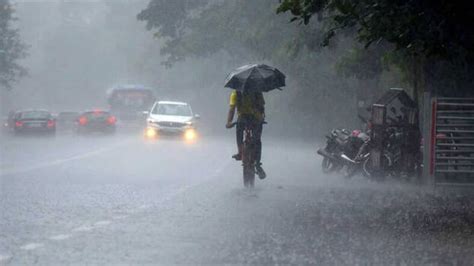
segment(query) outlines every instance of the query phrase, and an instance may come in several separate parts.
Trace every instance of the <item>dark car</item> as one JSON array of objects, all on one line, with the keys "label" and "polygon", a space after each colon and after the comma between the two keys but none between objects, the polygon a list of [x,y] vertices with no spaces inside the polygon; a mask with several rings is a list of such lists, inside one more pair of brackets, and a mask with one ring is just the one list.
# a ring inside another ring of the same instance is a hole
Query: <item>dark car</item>
[{"label": "dark car", "polygon": [[62,131],[73,130],[75,127],[79,116],[79,112],[66,111],[58,113],[56,120],[57,124],[57,129]]},{"label": "dark car", "polygon": [[98,110],[92,111],[87,111],[80,114],[77,120],[77,133],[80,134],[95,132],[100,132],[104,133],[111,134],[115,133],[117,120],[115,116],[113,116],[110,112],[106,111]]},{"label": "dark car", "polygon": [[10,111],[5,119],[4,118],[3,125],[3,131],[9,133],[13,131],[14,129],[15,122],[14,121],[16,113],[16,111]]},{"label": "dark car", "polygon": [[52,115],[49,111],[43,110],[25,110],[21,111],[17,111],[14,116],[12,123],[13,129],[15,135],[24,134],[43,134],[54,135],[56,132],[56,122]]}]

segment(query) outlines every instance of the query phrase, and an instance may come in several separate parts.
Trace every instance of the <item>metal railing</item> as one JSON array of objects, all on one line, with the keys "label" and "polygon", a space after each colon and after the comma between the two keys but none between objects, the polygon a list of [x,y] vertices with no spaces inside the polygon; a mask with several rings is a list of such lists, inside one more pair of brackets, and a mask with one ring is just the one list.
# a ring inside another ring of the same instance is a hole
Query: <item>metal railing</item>
[{"label": "metal railing", "polygon": [[434,160],[434,166],[435,184],[474,184],[474,98],[437,98],[435,102],[436,106],[435,110],[434,128],[436,133],[435,137],[433,154]]}]

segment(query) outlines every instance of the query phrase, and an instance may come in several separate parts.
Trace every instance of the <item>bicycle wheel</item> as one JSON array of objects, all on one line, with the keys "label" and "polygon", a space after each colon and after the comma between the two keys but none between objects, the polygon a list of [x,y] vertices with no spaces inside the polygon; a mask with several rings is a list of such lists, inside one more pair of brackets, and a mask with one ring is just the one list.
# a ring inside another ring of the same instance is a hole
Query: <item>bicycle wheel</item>
[{"label": "bicycle wheel", "polygon": [[252,145],[244,144],[242,155],[243,155],[242,161],[243,163],[243,176],[244,186],[247,187],[252,187],[254,186],[255,174],[255,165]]}]

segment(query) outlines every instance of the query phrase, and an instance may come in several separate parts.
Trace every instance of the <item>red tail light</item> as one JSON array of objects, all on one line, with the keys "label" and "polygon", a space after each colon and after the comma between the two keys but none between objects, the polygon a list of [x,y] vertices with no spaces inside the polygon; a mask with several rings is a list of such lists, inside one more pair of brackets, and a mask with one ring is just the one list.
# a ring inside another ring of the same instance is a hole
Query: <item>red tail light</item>
[{"label": "red tail light", "polygon": [[116,117],[112,116],[109,116],[107,120],[107,123],[111,125],[115,124],[117,120]]},{"label": "red tail light", "polygon": [[23,122],[19,121],[18,120],[15,124],[15,127],[22,127],[23,126]]},{"label": "red tail light", "polygon": [[48,120],[47,125],[48,128],[51,128],[55,126],[55,121],[53,120]]},{"label": "red tail light", "polygon": [[79,124],[83,126],[87,124],[88,123],[88,119],[84,116],[81,116],[79,119]]}]

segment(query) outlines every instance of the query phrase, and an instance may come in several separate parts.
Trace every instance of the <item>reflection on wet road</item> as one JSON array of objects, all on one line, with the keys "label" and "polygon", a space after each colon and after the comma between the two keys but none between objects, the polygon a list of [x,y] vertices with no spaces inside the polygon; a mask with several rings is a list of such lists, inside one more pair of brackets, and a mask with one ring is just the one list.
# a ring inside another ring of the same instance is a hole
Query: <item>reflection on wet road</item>
[{"label": "reflection on wet road", "polygon": [[196,263],[208,264],[237,263],[266,264],[410,264],[414,265],[447,262],[472,263],[474,258],[474,218],[472,201],[465,198],[442,198],[405,185],[370,183],[361,178],[345,180],[337,176],[325,176],[320,173],[320,162],[314,151],[314,144],[279,140],[264,140],[264,165],[269,177],[258,182],[254,190],[243,189],[240,165],[229,158],[235,149],[233,139],[204,137],[197,143],[190,145],[175,139],[161,139],[155,142],[144,141],[138,134],[125,135],[119,134],[113,137],[90,137],[58,136],[54,139],[20,138],[5,138],[1,139],[0,192],[0,265],[93,263],[91,264]]}]

